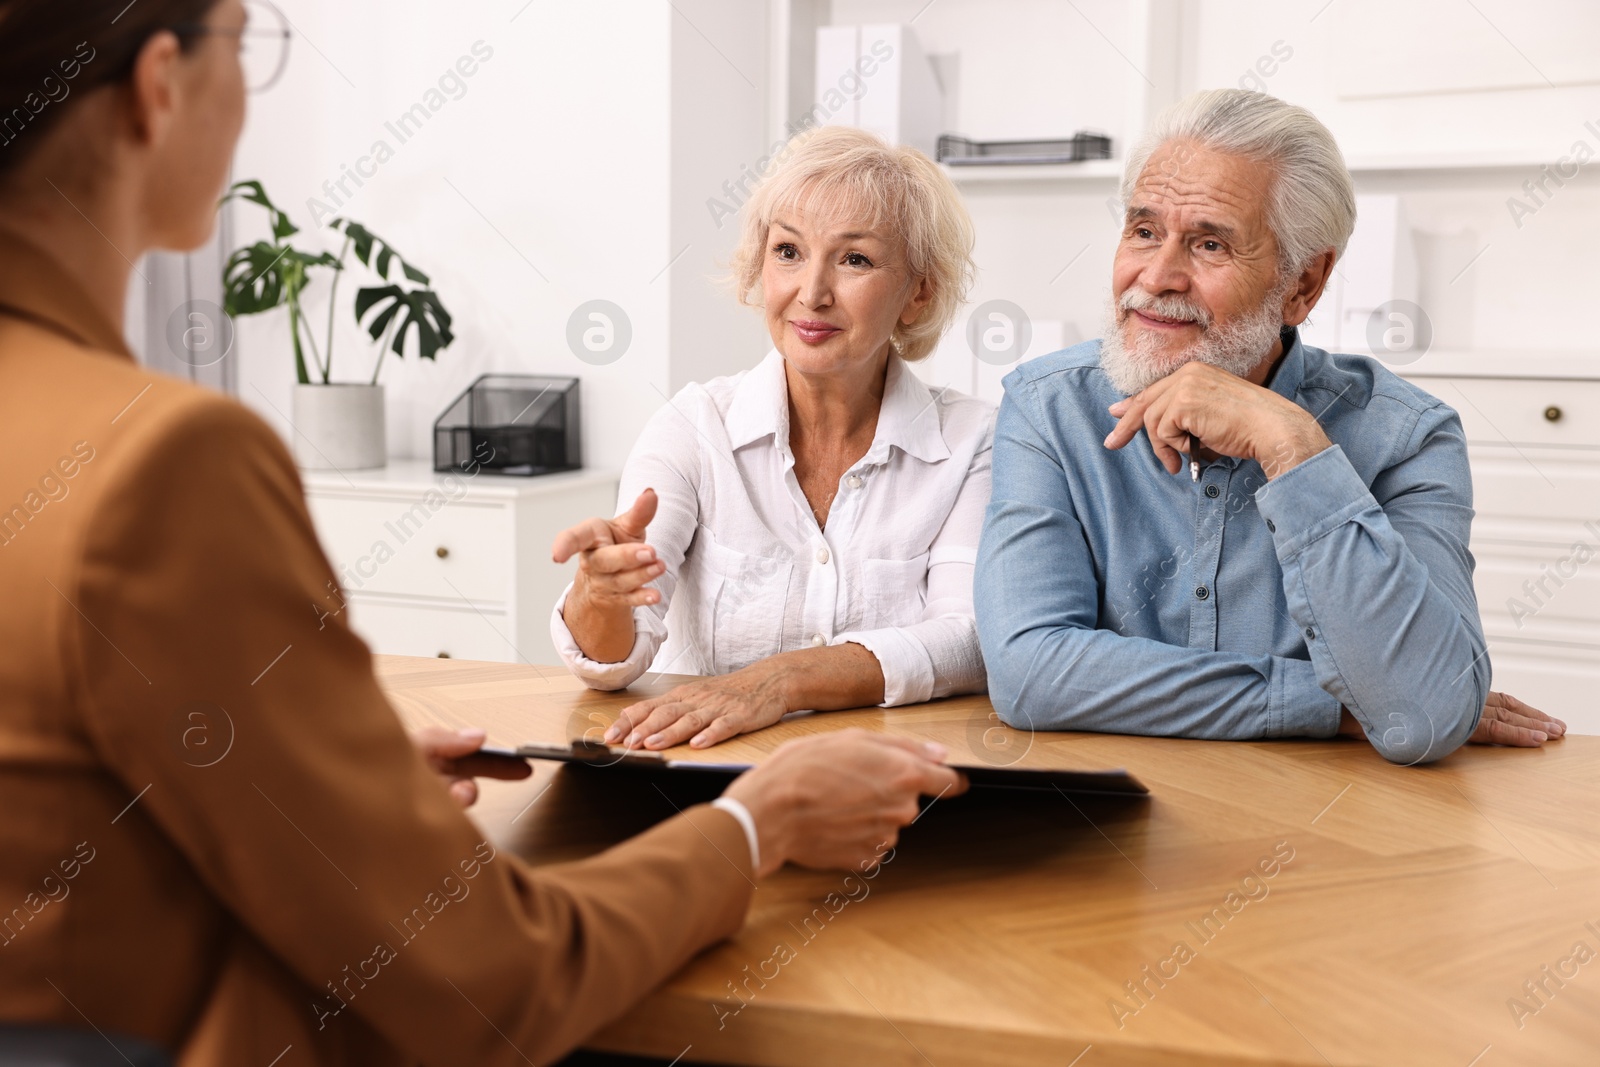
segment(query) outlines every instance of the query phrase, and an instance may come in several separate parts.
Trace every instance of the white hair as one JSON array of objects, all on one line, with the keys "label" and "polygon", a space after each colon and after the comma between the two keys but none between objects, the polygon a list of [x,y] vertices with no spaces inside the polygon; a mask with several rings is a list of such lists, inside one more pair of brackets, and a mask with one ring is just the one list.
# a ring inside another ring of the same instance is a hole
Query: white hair
[{"label": "white hair", "polygon": [[1310,111],[1261,92],[1226,88],[1198,91],[1164,111],[1129,154],[1119,194],[1125,206],[1154,151],[1166,143],[1186,141],[1267,164],[1276,172],[1268,207],[1267,223],[1280,247],[1280,269],[1295,277],[1326,249],[1341,257],[1357,218],[1353,182],[1333,134]]}]

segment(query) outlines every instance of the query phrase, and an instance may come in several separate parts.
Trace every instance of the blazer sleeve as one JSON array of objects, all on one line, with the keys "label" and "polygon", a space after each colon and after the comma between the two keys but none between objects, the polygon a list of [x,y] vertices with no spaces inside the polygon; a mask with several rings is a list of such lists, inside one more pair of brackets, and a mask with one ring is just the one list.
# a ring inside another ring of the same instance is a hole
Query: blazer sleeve
[{"label": "blazer sleeve", "polygon": [[78,611],[63,638],[89,742],[133,802],[123,818],[146,821],[183,854],[208,889],[307,986],[307,1009],[333,1048],[341,1022],[357,1015],[413,1061],[500,1064],[553,1061],[628,1008],[704,946],[740,928],[753,889],[748,848],[739,823],[725,813],[700,805],[591,860],[534,870],[487,844],[416,751],[375,681],[367,649],[338,614],[333,572],[319,548],[290,458],[272,430],[236,404],[207,396],[132,438],[111,459],[115,486],[100,502],[66,595]]}]

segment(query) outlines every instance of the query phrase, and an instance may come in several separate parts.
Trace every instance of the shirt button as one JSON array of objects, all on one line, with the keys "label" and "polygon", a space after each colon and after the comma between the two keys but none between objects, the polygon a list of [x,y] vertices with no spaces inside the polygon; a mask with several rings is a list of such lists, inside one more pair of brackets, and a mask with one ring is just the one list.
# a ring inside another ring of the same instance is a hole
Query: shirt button
[{"label": "shirt button", "polygon": [[1195,595],[1198,599],[1203,600],[1207,599],[1210,594],[1209,590],[1206,586],[1202,585],[1196,588]]},{"label": "shirt button", "polygon": [[1266,523],[1269,532],[1275,532],[1275,525],[1273,521],[1269,519]]},{"label": "shirt button", "polygon": [[1305,631],[1305,636],[1308,641],[1312,641],[1316,639],[1316,634],[1314,628],[1307,628]]},{"label": "shirt button", "polygon": [[1204,491],[1206,496],[1214,499],[1220,495],[1220,490],[1218,486],[1214,484],[1210,484],[1206,486]]},{"label": "shirt button", "polygon": [[847,482],[848,487],[854,489],[858,489],[862,486],[863,482],[862,478],[856,475],[852,475],[848,477]]},{"label": "shirt button", "polygon": [[819,548],[816,554],[816,558],[819,564],[824,564],[828,563],[830,557],[827,548]]},{"label": "shirt button", "polygon": [[826,643],[826,639],[824,635],[819,633],[813,635],[811,641],[812,647],[823,647]]}]

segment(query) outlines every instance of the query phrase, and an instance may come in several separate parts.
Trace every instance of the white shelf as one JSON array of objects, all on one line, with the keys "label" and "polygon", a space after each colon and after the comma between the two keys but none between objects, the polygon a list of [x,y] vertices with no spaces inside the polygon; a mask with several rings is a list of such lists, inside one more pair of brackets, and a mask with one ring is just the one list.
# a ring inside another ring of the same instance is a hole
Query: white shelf
[{"label": "white shelf", "polygon": [[[1013,182],[1070,184],[1120,181],[1126,161],[1119,158],[1071,163],[940,165],[958,186]],[[1457,154],[1426,156],[1356,156],[1346,162],[1353,175],[1384,173],[1452,172],[1535,169],[1548,162],[1523,153],[1499,154]]]},{"label": "white shelf", "polygon": [[1123,173],[1124,161],[1116,158],[1065,163],[941,165],[956,185],[1007,182],[1092,182],[1119,181]]}]

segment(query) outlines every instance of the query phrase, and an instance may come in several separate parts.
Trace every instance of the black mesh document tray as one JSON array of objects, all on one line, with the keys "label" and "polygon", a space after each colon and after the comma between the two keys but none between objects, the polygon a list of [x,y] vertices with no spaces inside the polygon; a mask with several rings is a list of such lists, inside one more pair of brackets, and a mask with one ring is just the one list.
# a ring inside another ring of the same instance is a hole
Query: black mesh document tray
[{"label": "black mesh document tray", "polygon": [[527,476],[575,470],[582,466],[578,378],[527,375],[483,374],[449,406],[434,424],[434,470],[441,471],[466,469],[475,465],[498,473]]}]

